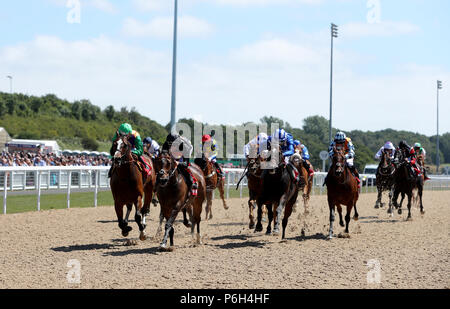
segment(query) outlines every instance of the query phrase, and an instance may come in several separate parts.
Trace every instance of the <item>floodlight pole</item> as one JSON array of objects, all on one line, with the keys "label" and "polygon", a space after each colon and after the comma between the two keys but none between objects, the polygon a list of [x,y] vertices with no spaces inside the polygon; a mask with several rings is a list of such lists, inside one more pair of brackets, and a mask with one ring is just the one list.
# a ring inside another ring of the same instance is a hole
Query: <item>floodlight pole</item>
[{"label": "floodlight pole", "polygon": [[330,107],[329,134],[329,140],[331,143],[332,137],[332,110],[333,90],[333,63],[334,43],[334,38],[338,38],[338,26],[332,23],[331,26],[331,51],[330,72]]},{"label": "floodlight pole", "polygon": [[439,174],[440,159],[439,136],[439,92],[442,88],[442,82],[438,80],[437,83],[437,145],[436,149],[437,151],[436,156],[437,174]]},{"label": "floodlight pole", "polygon": [[172,87],[171,110],[171,121],[170,125],[171,127],[171,131],[175,128],[176,118],[176,84],[177,62],[177,30],[178,20],[177,22],[178,16],[178,0],[174,0],[174,24],[173,47],[173,54]]}]

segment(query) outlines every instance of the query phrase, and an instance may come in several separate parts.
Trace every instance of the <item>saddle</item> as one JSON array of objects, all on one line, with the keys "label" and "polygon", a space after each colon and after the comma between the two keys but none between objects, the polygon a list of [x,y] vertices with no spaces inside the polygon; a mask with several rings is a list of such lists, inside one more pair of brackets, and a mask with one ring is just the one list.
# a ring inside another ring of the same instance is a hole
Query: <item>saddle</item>
[{"label": "saddle", "polygon": [[138,160],[135,156],[136,161],[135,161],[137,166],[139,170],[143,176],[144,181],[145,181],[147,177],[151,176],[152,170],[152,169],[151,165],[147,162],[145,161],[143,156],[141,156]]}]

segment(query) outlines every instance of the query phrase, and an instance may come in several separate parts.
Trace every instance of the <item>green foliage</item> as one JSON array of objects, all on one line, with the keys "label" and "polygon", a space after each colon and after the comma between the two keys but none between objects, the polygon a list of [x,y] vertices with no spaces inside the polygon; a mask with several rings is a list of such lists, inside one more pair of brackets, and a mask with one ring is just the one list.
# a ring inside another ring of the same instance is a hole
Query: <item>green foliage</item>
[{"label": "green foliage", "polygon": [[82,145],[85,150],[96,151],[98,150],[99,146],[98,142],[92,138],[88,137],[86,137],[82,139],[81,142]]},{"label": "green foliage", "polygon": [[[163,143],[170,129],[168,124],[164,127],[152,120],[142,115],[133,107],[129,110],[126,106],[117,111],[111,106],[106,107],[103,111],[88,100],[82,100],[71,103],[58,98],[54,94],[49,94],[42,97],[29,96],[21,94],[9,94],[0,92],[0,126],[5,127],[12,138],[33,139],[57,139],[62,148],[77,149],[83,148],[102,151],[108,151],[111,144],[111,139],[121,123],[127,122],[131,124],[134,130],[138,131],[143,139],[149,135],[159,143]],[[436,160],[436,136],[428,137],[417,133],[388,129],[371,133],[358,130],[346,132],[352,139],[356,149],[355,165],[362,171],[365,165],[375,163],[374,155],[386,141],[391,141],[397,145],[403,139],[412,145],[416,142],[420,142],[427,151],[427,164],[432,165]],[[311,157],[311,163],[316,167],[321,167],[322,163],[318,153],[328,150],[329,142],[329,124],[328,120],[320,116],[307,117],[302,128],[292,128],[290,124],[278,118],[271,116],[265,116],[260,121],[269,125],[268,132],[271,132],[271,124],[277,123],[308,147]],[[440,152],[441,164],[450,163],[450,133],[446,133],[440,137]],[[178,121],[189,125],[193,134],[196,121],[192,119],[182,119]],[[227,144],[225,125],[217,125],[223,129],[224,148]],[[237,136],[235,132],[234,137],[234,148],[237,152]],[[252,138],[246,132],[245,142]],[[207,124],[196,123],[203,129]],[[337,130],[333,128],[333,137]]]}]

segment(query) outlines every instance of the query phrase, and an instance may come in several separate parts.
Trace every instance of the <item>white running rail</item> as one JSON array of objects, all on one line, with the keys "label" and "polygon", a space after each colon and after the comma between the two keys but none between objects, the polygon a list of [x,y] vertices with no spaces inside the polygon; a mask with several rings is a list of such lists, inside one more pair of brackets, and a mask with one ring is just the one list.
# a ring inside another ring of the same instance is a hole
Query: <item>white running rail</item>
[{"label": "white running rail", "polygon": [[[51,167],[0,167],[0,192],[3,191],[3,214],[6,214],[8,192],[17,191],[25,191],[30,190],[37,191],[37,210],[40,211],[41,190],[51,190],[67,192],[67,208],[70,208],[70,199],[71,189],[83,189],[94,190],[94,207],[97,207],[99,189],[109,189],[109,180],[107,176],[110,167],[106,166],[98,167],[89,166]],[[226,176],[226,198],[230,198],[230,190],[236,190],[237,183],[244,173],[244,169],[224,168]],[[425,190],[450,190],[450,176],[430,176],[431,180],[425,183]],[[327,173],[317,172],[314,177],[312,195],[319,195],[326,194],[326,188],[323,183]],[[375,176],[360,174],[361,178],[363,182],[361,190],[362,193],[376,192],[376,188],[372,185],[375,183]],[[244,195],[244,188],[247,187],[247,180],[245,176],[242,180],[238,189],[241,199]]]}]

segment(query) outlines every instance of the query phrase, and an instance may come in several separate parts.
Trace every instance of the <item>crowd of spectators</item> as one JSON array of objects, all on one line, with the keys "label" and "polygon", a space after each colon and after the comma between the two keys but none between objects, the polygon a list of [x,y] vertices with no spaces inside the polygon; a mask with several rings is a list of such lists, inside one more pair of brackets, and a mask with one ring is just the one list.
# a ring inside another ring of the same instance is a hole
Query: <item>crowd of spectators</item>
[{"label": "crowd of spectators", "polygon": [[102,155],[98,156],[78,155],[62,155],[58,156],[52,153],[48,154],[44,154],[29,152],[16,152],[12,153],[6,152],[1,152],[0,166],[71,166],[111,166],[111,158]]}]

